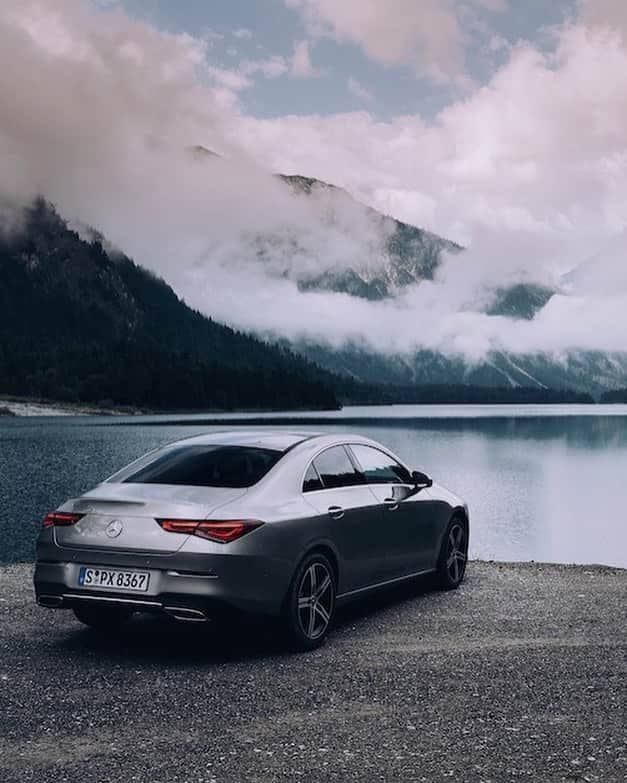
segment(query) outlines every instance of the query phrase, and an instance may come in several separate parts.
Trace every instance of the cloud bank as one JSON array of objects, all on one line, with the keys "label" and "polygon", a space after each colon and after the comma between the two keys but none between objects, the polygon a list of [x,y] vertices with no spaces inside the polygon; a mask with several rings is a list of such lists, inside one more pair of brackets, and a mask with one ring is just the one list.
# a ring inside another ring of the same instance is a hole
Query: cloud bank
[{"label": "cloud bank", "polygon": [[[38,192],[55,202],[65,218],[95,226],[115,245],[165,278],[191,305],[229,324],[281,336],[314,336],[337,344],[357,337],[387,351],[429,347],[477,359],[492,349],[561,352],[572,349],[625,350],[627,341],[627,55],[622,4],[581,2],[577,16],[555,30],[549,52],[522,41],[489,81],[448,106],[432,123],[411,115],[383,122],[368,112],[260,120],[245,114],[237,101],[238,85],[226,81],[201,39],[165,34],[127,17],[121,9],[99,10],[81,0],[4,0],[0,18],[0,200],[24,204]],[[364,202],[468,246],[466,253],[447,259],[435,281],[408,289],[395,301],[372,303],[339,294],[299,292],[291,273],[297,268],[327,269],[383,263],[385,237],[364,211],[343,195],[294,196],[271,172],[305,173],[338,183]],[[375,61],[403,61],[430,62],[450,79],[460,72],[464,46],[447,62],[429,53],[449,50],[440,38],[426,42],[414,31],[409,45],[389,31],[386,53],[372,47],[369,31],[349,13],[353,5],[300,0],[304,11],[328,34],[358,42]],[[562,291],[530,322],[516,322],[475,312],[493,288],[524,280],[552,284]],[[201,161],[188,150],[199,143],[223,156]],[[461,4],[437,3],[454,14],[459,29]],[[242,78],[264,75],[262,68],[249,68]],[[265,263],[259,262],[259,237],[264,237]],[[346,16],[332,16],[341,4]]]}]

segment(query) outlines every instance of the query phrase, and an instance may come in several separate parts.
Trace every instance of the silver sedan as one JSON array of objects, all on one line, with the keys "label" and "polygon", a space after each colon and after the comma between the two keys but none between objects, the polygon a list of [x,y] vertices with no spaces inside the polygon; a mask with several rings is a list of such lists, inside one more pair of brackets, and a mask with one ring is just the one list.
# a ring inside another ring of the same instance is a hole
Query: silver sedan
[{"label": "silver sedan", "polygon": [[103,629],[116,627],[138,611],[162,611],[180,621],[203,622],[225,611],[237,610],[280,617],[293,645],[309,650],[324,641],[337,606],[374,590],[431,572],[442,589],[455,589],[464,578],[469,538],[469,511],[463,501],[419,471],[413,471],[384,446],[361,436],[260,430],[216,433],[188,438],[150,452],[76,499],[71,499],[45,517],[38,542],[34,581],[38,604],[51,608],[71,608],[82,623]]}]

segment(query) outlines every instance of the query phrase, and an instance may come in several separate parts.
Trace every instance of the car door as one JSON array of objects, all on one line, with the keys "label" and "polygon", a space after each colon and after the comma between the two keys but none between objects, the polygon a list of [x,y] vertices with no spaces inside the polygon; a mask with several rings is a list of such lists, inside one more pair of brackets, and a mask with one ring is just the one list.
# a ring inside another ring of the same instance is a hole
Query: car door
[{"label": "car door", "polygon": [[314,458],[306,473],[303,486],[304,497],[318,514],[319,533],[333,541],[341,557],[340,593],[350,592],[376,583],[385,578],[384,542],[379,529],[381,515],[377,498],[365,484],[363,478],[356,469],[346,448],[340,445],[330,447]]},{"label": "car door", "polygon": [[413,484],[409,471],[396,460],[381,450],[365,444],[350,444],[350,450],[368,487],[377,496],[380,521],[380,532],[387,542],[386,576],[390,579],[432,568],[434,542],[437,532],[433,503],[427,491],[413,494]]}]

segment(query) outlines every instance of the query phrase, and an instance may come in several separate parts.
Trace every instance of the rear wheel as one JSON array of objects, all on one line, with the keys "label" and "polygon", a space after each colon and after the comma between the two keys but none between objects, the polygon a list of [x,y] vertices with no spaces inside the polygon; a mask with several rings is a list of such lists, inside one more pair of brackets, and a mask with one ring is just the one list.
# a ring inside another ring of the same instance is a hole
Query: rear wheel
[{"label": "rear wheel", "polygon": [[73,611],[76,617],[80,622],[92,628],[104,631],[113,631],[119,628],[129,620],[132,614],[131,610],[125,608],[106,606],[76,606]]},{"label": "rear wheel", "polygon": [[437,568],[436,579],[439,588],[446,590],[455,589],[460,585],[464,578],[466,568],[468,549],[468,538],[467,527],[464,520],[459,517],[452,517],[442,542]]},{"label": "rear wheel", "polygon": [[285,623],[291,645],[302,651],[311,650],[322,644],[331,626],[335,610],[335,600],[336,588],[334,571],[328,559],[322,553],[313,553],[301,563],[292,581],[286,601],[285,614]]}]

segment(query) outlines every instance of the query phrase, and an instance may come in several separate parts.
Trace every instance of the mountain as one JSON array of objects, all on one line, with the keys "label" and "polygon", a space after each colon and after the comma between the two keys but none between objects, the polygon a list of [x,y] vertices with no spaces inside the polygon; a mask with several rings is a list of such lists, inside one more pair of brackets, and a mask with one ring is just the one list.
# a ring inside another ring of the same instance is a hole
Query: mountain
[{"label": "mountain", "polygon": [[286,348],[269,344],[215,322],[188,307],[167,284],[120,254],[114,257],[103,249],[102,238],[95,232],[90,240],[81,239],[47,202],[41,199],[25,210],[20,232],[0,233],[0,393],[55,399],[161,408],[335,408],[338,404],[328,374]]},{"label": "mountain", "polygon": [[[325,220],[330,227],[338,223],[336,214],[344,208],[357,212],[373,234],[382,238],[381,245],[363,259],[352,257],[346,265],[313,274],[306,267],[287,270],[283,274],[296,280],[300,290],[334,291],[373,301],[396,297],[405,287],[432,280],[445,254],[459,255],[465,249],[457,243],[407,223],[397,220],[359,202],[341,188],[315,178],[281,174],[277,176],[297,194],[325,197],[326,207]],[[556,290],[531,283],[518,283],[508,287],[493,290],[492,302],[486,312],[491,315],[502,315],[517,319],[531,319],[552,297]],[[267,248],[271,252],[276,250],[278,238],[274,237]],[[263,263],[266,254],[264,245],[258,255]],[[290,240],[298,251],[298,238],[291,236]]]},{"label": "mountain", "polygon": [[360,259],[350,259],[350,266],[314,274],[296,270],[298,287],[302,290],[326,290],[346,293],[371,300],[377,300],[392,297],[405,286],[432,279],[441,259],[442,253],[460,253],[463,248],[455,243],[424,230],[392,218],[357,202],[344,190],[328,183],[312,178],[295,175],[278,175],[295,193],[310,195],[324,193],[328,204],[327,219],[332,225],[336,219],[334,213],[344,208],[360,209],[362,218],[373,235],[382,237],[381,246],[375,252],[360,263]]},{"label": "mountain", "polygon": [[[368,384],[414,385],[435,384],[468,384],[489,387],[567,388],[594,394],[627,385],[627,353],[606,354],[598,351],[571,351],[556,359],[544,353],[519,355],[495,351],[476,364],[425,349],[395,354],[379,352],[366,343],[348,342],[339,349],[308,339],[300,339],[290,344],[295,350],[331,372]],[[283,275],[296,281],[301,291],[332,291],[370,300],[379,300],[397,297],[405,287],[432,280],[445,254],[461,254],[464,250],[460,245],[429,232],[386,216],[356,201],[347,192],[328,183],[310,177],[277,175],[297,194],[325,199],[327,223],[332,227],[337,221],[337,213],[344,208],[362,211],[370,227],[384,238],[378,253],[369,254],[366,261],[358,257],[351,258],[327,271],[312,273],[309,263],[283,270]],[[520,282],[507,287],[497,287],[491,293],[491,302],[483,311],[485,315],[530,320],[558,293],[555,289],[533,283]],[[263,264],[281,239],[266,240],[257,254]],[[296,258],[302,255],[298,237],[289,238]]]},{"label": "mountain", "polygon": [[484,378],[464,376],[464,366],[438,356],[431,357],[433,371],[420,377],[411,372],[411,363],[382,357],[351,345],[336,354],[317,346],[307,346],[302,352],[323,358],[329,370],[295,353],[290,345],[272,345],[218,323],[189,308],[164,281],[143,269],[125,255],[103,250],[104,239],[94,230],[85,230],[81,239],[45,200],[39,199],[23,212],[19,231],[0,233],[0,393],[107,406],[120,405],[157,409],[336,408],[339,401],[358,404],[412,402],[591,402],[591,398],[565,390],[505,388],[499,373]]},{"label": "mountain", "polygon": [[290,346],[319,365],[338,375],[350,378],[357,382],[374,385],[384,383],[394,386],[457,385],[492,388],[498,387],[542,389],[570,389],[583,393],[598,394],[624,385],[627,381],[627,353],[606,354],[592,351],[572,351],[559,360],[545,354],[516,355],[493,351],[483,361],[472,364],[459,357],[450,357],[431,350],[418,350],[402,354],[379,353],[366,344],[348,343],[339,348],[301,339]]},{"label": "mountain", "polygon": [[[316,178],[299,175],[275,174],[276,178],[288,186],[294,194],[320,199],[324,206],[320,218],[322,232],[336,229],[341,242],[343,233],[357,234],[356,225],[367,230],[371,238],[359,248],[351,248],[353,254],[339,259],[340,263],[328,265],[318,248],[307,246],[297,230],[254,236],[252,240],[258,261],[266,266],[268,273],[294,280],[301,291],[326,291],[344,293],[373,301],[396,297],[405,287],[432,280],[446,253],[456,255],[465,250],[461,245],[428,231],[386,215],[358,201],[342,188]],[[532,319],[557,291],[545,286],[521,282],[505,288],[496,288],[492,293],[492,301],[486,312],[491,315],[501,315],[517,319]],[[210,162],[221,155],[199,144],[187,148],[193,159],[200,162]],[[350,214],[355,219],[342,226],[342,212]]]},{"label": "mountain", "polygon": [[553,289],[535,284],[519,283],[506,288],[497,288],[492,303],[486,310],[487,315],[500,315],[515,319],[531,320],[548,302],[555,293]]}]

